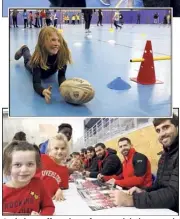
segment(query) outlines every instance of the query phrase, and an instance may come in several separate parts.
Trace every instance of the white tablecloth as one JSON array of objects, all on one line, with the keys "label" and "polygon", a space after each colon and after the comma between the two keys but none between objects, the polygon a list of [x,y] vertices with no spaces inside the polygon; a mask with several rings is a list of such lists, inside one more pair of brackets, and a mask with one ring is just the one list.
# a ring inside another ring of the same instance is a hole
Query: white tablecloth
[{"label": "white tablecloth", "polygon": [[177,213],[172,211],[168,209],[138,209],[134,207],[117,207],[109,209],[100,210],[96,211],[92,211],[89,207],[85,200],[83,200],[77,191],[76,185],[74,183],[70,183],[69,185],[69,189],[68,190],[64,190],[64,195],[66,200],[61,202],[54,202],[55,206],[55,215],[132,215],[160,215],[167,215],[165,216],[172,215],[178,215]]}]

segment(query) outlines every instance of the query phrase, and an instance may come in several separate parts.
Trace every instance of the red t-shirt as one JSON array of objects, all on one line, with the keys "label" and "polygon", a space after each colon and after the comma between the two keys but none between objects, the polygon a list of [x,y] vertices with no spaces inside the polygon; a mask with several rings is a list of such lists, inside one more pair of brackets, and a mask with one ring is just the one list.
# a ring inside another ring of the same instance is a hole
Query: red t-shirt
[{"label": "red t-shirt", "polygon": [[42,182],[39,178],[33,177],[29,184],[21,188],[14,188],[3,185],[3,212],[6,213],[12,213],[16,214],[17,213],[24,214],[28,214],[30,215],[32,211],[34,211],[40,213],[40,215],[53,215],[54,211],[55,211],[55,207],[50,196],[47,193]]},{"label": "red t-shirt", "polygon": [[53,197],[58,189],[60,188],[63,189],[68,189],[69,185],[68,184],[69,172],[67,167],[65,166],[58,165],[56,162],[47,155],[42,153],[41,158],[42,167],[41,172],[41,178],[43,181],[45,187],[51,197]]}]

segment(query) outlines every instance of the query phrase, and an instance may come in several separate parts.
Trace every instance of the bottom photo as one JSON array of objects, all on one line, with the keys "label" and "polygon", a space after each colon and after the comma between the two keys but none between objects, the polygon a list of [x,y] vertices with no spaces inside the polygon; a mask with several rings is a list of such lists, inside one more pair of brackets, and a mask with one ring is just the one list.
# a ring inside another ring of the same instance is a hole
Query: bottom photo
[{"label": "bottom photo", "polygon": [[12,118],[8,117],[9,113],[7,109],[3,109],[2,115],[3,119],[3,157],[2,161],[3,171],[3,180],[2,184],[3,190],[3,215],[92,215],[122,215],[126,216],[147,215],[178,216],[179,210],[179,109],[174,109],[172,118],[121,118],[117,117],[109,118],[62,117],[56,118]]}]

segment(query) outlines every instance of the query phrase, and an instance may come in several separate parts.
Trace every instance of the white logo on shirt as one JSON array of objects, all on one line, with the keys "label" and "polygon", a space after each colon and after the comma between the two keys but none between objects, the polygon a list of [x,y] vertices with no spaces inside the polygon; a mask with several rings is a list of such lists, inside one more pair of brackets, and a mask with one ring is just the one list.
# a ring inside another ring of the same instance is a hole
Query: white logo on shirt
[{"label": "white logo on shirt", "polygon": [[48,170],[44,170],[43,172],[42,170],[42,176],[48,176],[54,178],[59,185],[61,181],[61,180],[60,176],[56,173],[52,171]]}]

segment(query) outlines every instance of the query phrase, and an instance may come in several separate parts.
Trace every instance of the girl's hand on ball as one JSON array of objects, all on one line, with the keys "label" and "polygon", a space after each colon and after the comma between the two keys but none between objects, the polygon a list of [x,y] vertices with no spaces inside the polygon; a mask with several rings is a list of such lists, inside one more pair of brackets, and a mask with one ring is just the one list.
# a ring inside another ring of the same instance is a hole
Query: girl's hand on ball
[{"label": "girl's hand on ball", "polygon": [[51,94],[52,86],[50,86],[46,89],[44,89],[42,93],[44,96],[46,103],[50,103],[52,92]]}]

